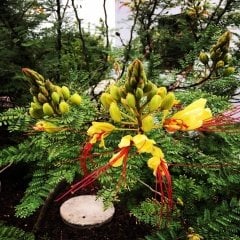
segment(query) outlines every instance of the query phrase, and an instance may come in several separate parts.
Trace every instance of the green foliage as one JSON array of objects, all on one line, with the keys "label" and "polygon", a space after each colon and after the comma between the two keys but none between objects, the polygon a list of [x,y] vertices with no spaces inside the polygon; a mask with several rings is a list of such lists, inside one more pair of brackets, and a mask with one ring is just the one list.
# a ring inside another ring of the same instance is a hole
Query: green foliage
[{"label": "green foliage", "polygon": [[34,240],[35,238],[33,234],[29,233],[26,232],[18,228],[11,226],[4,225],[3,223],[0,223],[0,239],[3,240],[17,240],[21,239],[22,240]]}]

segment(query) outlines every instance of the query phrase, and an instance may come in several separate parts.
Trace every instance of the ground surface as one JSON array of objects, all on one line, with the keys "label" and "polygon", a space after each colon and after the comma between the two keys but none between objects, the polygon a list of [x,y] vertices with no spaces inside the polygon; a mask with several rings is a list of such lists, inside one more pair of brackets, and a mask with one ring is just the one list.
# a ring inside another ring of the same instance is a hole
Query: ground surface
[{"label": "ground surface", "polygon": [[[37,238],[39,240],[112,240],[125,240],[144,239],[144,236],[148,235],[150,231],[149,227],[138,223],[134,217],[130,215],[123,206],[117,205],[115,206],[116,210],[115,214],[111,222],[97,228],[87,229],[75,229],[64,224],[60,216],[59,211],[60,203],[53,202],[50,206],[40,228],[40,232]],[[14,208],[19,202],[27,185],[27,180],[25,179],[26,171],[23,166],[12,167],[12,166],[0,174],[0,179],[2,187],[0,194],[0,221],[4,221],[6,224],[21,228],[26,231],[31,231],[38,216],[38,212],[31,217],[26,219],[19,219],[14,216]]]}]

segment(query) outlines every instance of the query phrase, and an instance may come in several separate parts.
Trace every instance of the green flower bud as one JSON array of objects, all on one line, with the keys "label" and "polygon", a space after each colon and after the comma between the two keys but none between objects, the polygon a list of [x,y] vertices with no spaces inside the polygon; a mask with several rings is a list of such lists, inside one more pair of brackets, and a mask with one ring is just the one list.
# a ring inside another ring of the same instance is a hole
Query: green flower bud
[{"label": "green flower bud", "polygon": [[208,63],[209,59],[208,55],[204,52],[200,52],[199,57],[200,61],[205,65]]},{"label": "green flower bud", "polygon": [[70,108],[69,109],[69,104],[64,101],[62,101],[59,105],[59,109],[62,114],[65,114],[69,112]]},{"label": "green flower bud", "polygon": [[42,109],[42,105],[38,103],[34,102],[31,102],[31,108],[35,109],[33,110],[38,110]]},{"label": "green flower bud", "polygon": [[108,93],[103,93],[100,98],[100,100],[102,104],[105,109],[109,109],[110,105],[114,100],[112,96]]},{"label": "green flower bud", "polygon": [[59,94],[56,92],[52,92],[51,96],[52,100],[55,104],[59,104],[60,98]]},{"label": "green flower bud", "polygon": [[75,94],[71,95],[69,100],[71,104],[72,103],[78,105],[80,105],[82,101],[82,100],[81,96],[77,93],[73,93]]},{"label": "green flower bud", "polygon": [[141,127],[144,132],[148,132],[152,130],[154,126],[154,120],[152,116],[150,115],[146,116],[142,121],[142,127]]},{"label": "green flower bud", "polygon": [[65,100],[68,100],[70,97],[70,91],[68,87],[64,86],[62,86],[61,89],[62,94]]},{"label": "green flower bud", "polygon": [[42,94],[42,93],[38,93],[38,97],[37,98],[40,103],[44,103],[48,102],[48,99],[46,98],[47,97]]},{"label": "green flower bud", "polygon": [[110,105],[109,110],[110,115],[113,120],[113,121],[117,122],[121,122],[121,113],[119,108],[116,102],[112,102]]},{"label": "green flower bud", "polygon": [[228,68],[224,69],[223,75],[226,76],[228,76],[234,73],[235,72],[235,68],[233,67],[226,67]]},{"label": "green flower bud", "polygon": [[50,96],[49,95],[48,91],[47,90],[44,86],[40,86],[39,89],[42,94],[46,97]]},{"label": "green flower bud", "polygon": [[54,111],[52,107],[49,103],[44,103],[43,106],[43,111],[44,115],[51,116],[54,114]]},{"label": "green flower bud", "polygon": [[161,96],[163,98],[167,95],[167,91],[166,87],[159,87],[157,91],[157,94]]},{"label": "green flower bud", "polygon": [[219,60],[216,65],[216,68],[220,68],[224,67],[225,64],[223,60]]},{"label": "green flower bud", "polygon": [[143,90],[141,88],[137,88],[136,91],[135,95],[137,100],[140,100],[143,96]]},{"label": "green flower bud", "polygon": [[223,58],[223,61],[226,63],[230,63],[232,60],[232,55],[230,53],[226,53]]},{"label": "green flower bud", "polygon": [[150,101],[154,95],[156,95],[158,91],[158,87],[157,89],[156,85],[153,84],[152,90],[147,94],[147,101]]},{"label": "green flower bud", "polygon": [[174,93],[173,92],[169,92],[163,100],[161,106],[161,110],[170,110],[172,107],[174,103],[175,97]]},{"label": "green flower bud", "polygon": [[129,107],[134,108],[136,107],[136,103],[135,96],[133,94],[129,93],[128,92],[126,99],[127,104]]},{"label": "green flower bud", "polygon": [[110,88],[110,94],[113,98],[114,99],[117,101],[119,101],[121,97],[120,94],[120,92],[119,87],[118,87],[115,85],[111,85]]},{"label": "green flower bud", "polygon": [[40,109],[33,109],[32,106],[29,110],[29,115],[33,118],[38,119],[43,117],[43,111]]},{"label": "green flower bud", "polygon": [[30,93],[33,95],[37,95],[39,91],[38,89],[39,88],[35,86],[31,86],[30,89]]},{"label": "green flower bud", "polygon": [[152,112],[156,110],[161,106],[162,100],[161,96],[159,95],[154,95],[151,100],[150,100],[148,104],[149,108],[149,111]]}]

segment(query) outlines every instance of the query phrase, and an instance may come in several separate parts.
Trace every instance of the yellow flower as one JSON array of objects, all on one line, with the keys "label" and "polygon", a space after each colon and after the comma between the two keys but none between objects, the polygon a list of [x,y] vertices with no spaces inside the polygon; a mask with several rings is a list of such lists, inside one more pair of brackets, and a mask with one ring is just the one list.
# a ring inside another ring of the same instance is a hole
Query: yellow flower
[{"label": "yellow flower", "polygon": [[119,144],[118,145],[119,149],[120,148],[126,147],[131,145],[131,143],[132,139],[133,139],[131,135],[127,135],[123,137],[122,138]]},{"label": "yellow flower", "polygon": [[163,160],[164,156],[164,155],[161,149],[157,147],[154,146],[152,152],[150,153],[154,156],[153,157],[149,159],[147,163],[149,168],[153,170],[153,174],[156,175],[156,172],[158,168],[159,167],[161,162],[164,161],[164,163],[166,163],[164,159]]},{"label": "yellow flower", "polygon": [[146,135],[142,134],[137,134],[139,135],[134,136],[132,140],[133,140],[135,147],[137,148],[139,153],[143,153],[143,152],[147,153],[151,153],[153,151],[155,142],[154,140],[148,139]]},{"label": "yellow flower", "polygon": [[92,122],[92,126],[88,129],[87,134],[93,138],[90,139],[90,143],[93,144],[97,142],[97,141],[101,141],[100,142],[99,146],[101,147],[105,147],[104,140],[104,138],[108,136],[114,129],[115,131],[115,126],[109,123],[103,122]]},{"label": "yellow flower", "polygon": [[178,130],[183,131],[188,131],[196,129],[202,126],[204,120],[206,120],[212,117],[212,114],[210,109],[209,108],[205,108],[206,100],[207,99],[199,98],[201,99],[195,101],[189,105],[184,109],[176,113],[170,118],[165,120],[164,122],[164,126],[168,132],[174,132]]}]

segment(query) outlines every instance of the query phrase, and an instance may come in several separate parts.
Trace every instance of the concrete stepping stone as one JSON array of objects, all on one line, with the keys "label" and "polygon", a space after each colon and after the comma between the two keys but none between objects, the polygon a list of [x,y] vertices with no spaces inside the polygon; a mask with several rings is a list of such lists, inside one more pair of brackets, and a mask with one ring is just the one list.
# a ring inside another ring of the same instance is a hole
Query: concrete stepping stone
[{"label": "concrete stepping stone", "polygon": [[73,197],[63,203],[60,208],[60,214],[63,220],[67,225],[78,228],[84,228],[97,227],[101,225],[110,221],[114,215],[115,209],[113,205],[105,209],[104,205],[103,200],[95,195],[83,195],[81,196]]}]

